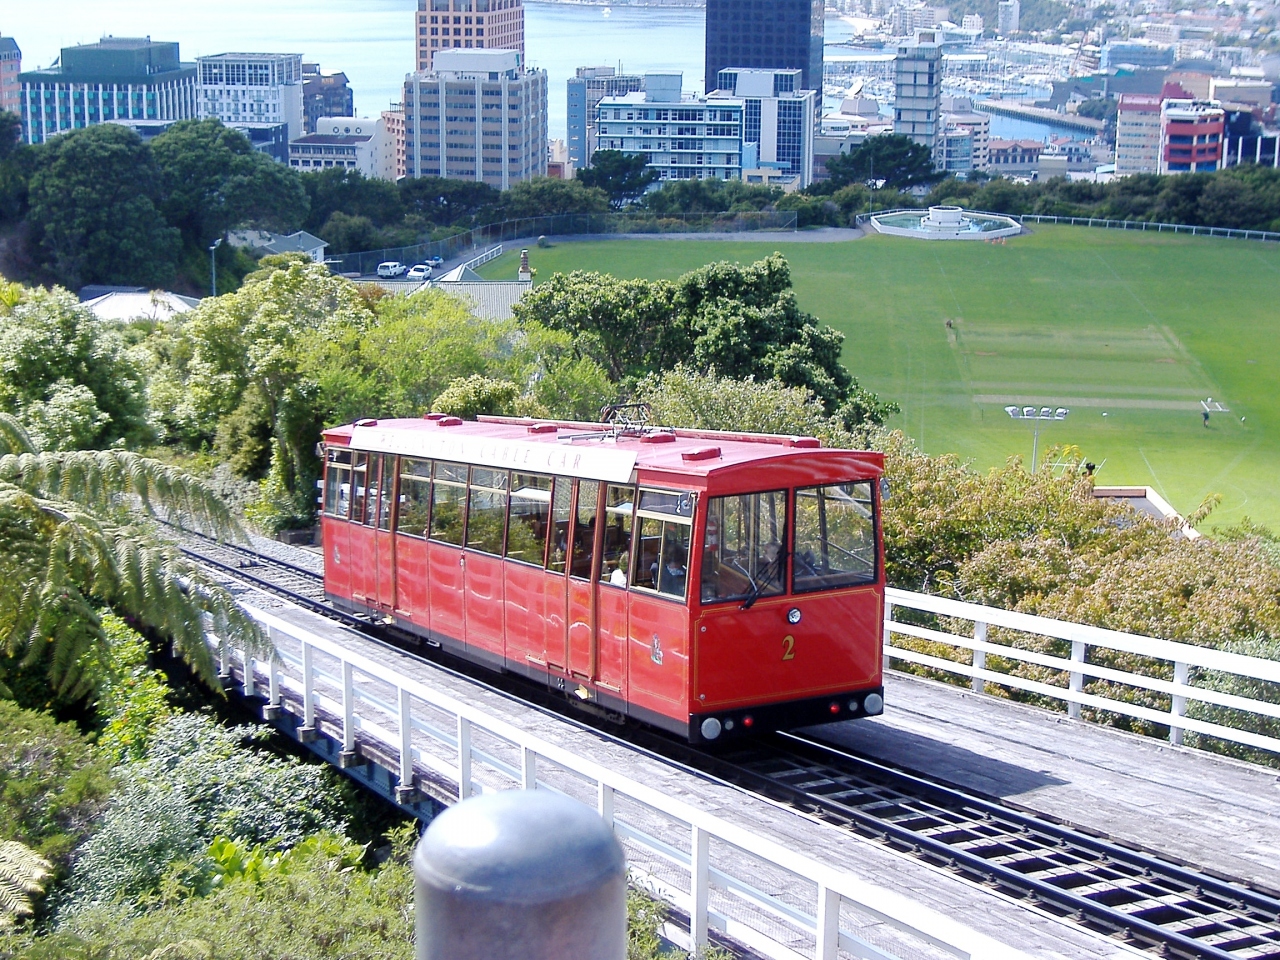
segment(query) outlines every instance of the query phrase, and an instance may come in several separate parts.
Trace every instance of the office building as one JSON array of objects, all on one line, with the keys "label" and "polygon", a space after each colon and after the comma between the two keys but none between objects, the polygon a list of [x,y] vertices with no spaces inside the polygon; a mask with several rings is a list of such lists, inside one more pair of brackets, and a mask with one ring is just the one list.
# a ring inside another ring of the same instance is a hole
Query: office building
[{"label": "office building", "polygon": [[10,112],[16,115],[20,115],[20,96],[21,86],[19,80],[21,69],[21,51],[14,38],[0,36],[0,111]]},{"label": "office building", "polygon": [[970,153],[972,170],[985,170],[989,163],[990,115],[974,110],[971,99],[959,97],[943,97],[940,104],[942,115],[941,122],[945,128],[953,128],[957,130],[966,130],[971,134]]},{"label": "office building", "polygon": [[682,74],[647,74],[645,90],[600,100],[599,108],[599,148],[617,150],[629,155],[644,155],[660,180],[701,179],[741,180],[743,167],[742,121],[743,100],[729,97],[682,97]]},{"label": "office building", "polygon": [[911,137],[914,142],[928,147],[931,151],[935,148],[939,126],[942,75],[941,46],[934,31],[917,31],[914,39],[898,45],[895,61],[895,79],[894,134]]},{"label": "office building", "polygon": [[1100,68],[1105,71],[1110,71],[1122,66],[1145,68],[1155,68],[1173,66],[1175,50],[1173,46],[1144,39],[1110,41],[1102,45],[1100,56]]},{"label": "office building", "polygon": [[304,134],[304,122],[301,54],[225,53],[197,58],[199,73],[199,107],[201,117],[218,119],[228,125],[243,122],[287,124],[291,142]]},{"label": "office building", "polygon": [[1249,104],[1264,108],[1271,104],[1274,84],[1270,81],[1260,77],[1256,78],[1234,76],[1230,77],[1212,77],[1209,82],[1208,99],[1240,104]]},{"label": "office building", "polygon": [[962,19],[962,29],[975,31],[980,35],[984,32],[985,26],[983,17],[978,14],[965,14]]},{"label": "office building", "polygon": [[97,43],[63,48],[58,66],[20,73],[19,112],[24,142],[39,143],[58,132],[79,129],[118,119],[151,120],[178,120],[196,117],[197,78],[195,65],[180,63],[178,43],[154,42],[147,38],[104,38]]},{"label": "office building", "polygon": [[[289,159],[289,147],[288,126],[283,123],[240,122],[226,125],[231,129],[243,134],[250,142],[253,149],[283,164],[287,164]],[[107,122],[127,127],[135,132],[145,142],[165,133],[179,120],[116,119]]]},{"label": "office building", "polygon": [[394,169],[394,143],[388,134],[383,118],[322,117],[317,119],[316,132],[291,141],[289,148],[289,165],[303,173],[330,168],[355,170],[372,179],[392,179],[386,175]]},{"label": "office building", "polygon": [[[814,131],[818,93],[801,88],[802,70],[756,70],[744,68],[731,68],[720,71],[715,90],[707,96],[709,106],[725,98],[741,102],[743,111],[742,141],[744,154],[743,171],[777,171],[777,177],[755,172],[755,182],[769,182],[774,179],[795,183],[795,189],[806,189],[812,181]],[[755,159],[754,165],[748,165],[747,158]]]},{"label": "office building", "polygon": [[1208,172],[1220,169],[1223,155],[1223,143],[1225,124],[1225,112],[1218,101],[1166,99],[1161,106],[1161,132],[1159,170],[1160,174]]},{"label": "office building", "polygon": [[518,182],[547,174],[547,72],[521,68],[522,55],[514,50],[441,50],[434,58],[435,69],[409,75],[406,79],[404,107],[406,128],[407,176],[433,176],[481,181],[503,190]]},{"label": "office building", "polygon": [[1041,155],[1045,149],[1045,144],[1035,140],[1017,140],[991,139],[989,143],[989,170],[992,174],[1007,175],[1028,175],[1035,172]]},{"label": "office building", "polygon": [[418,0],[417,27],[417,68],[419,72],[433,70],[435,52],[445,49],[498,49],[518,52],[523,66],[524,40],[524,13],[522,0]]},{"label": "office building", "polygon": [[405,125],[405,115],[402,102],[381,113],[390,148],[387,160],[388,166],[383,179],[398,180],[407,176]]},{"label": "office building", "polygon": [[1115,176],[1120,177],[1136,174],[1152,174],[1160,171],[1161,113],[1162,96],[1152,94],[1121,94],[1118,101],[1115,159]]},{"label": "office building", "polygon": [[1020,0],[999,0],[997,11],[997,35],[1006,37],[1018,33],[1020,26]]},{"label": "office building", "polygon": [[947,124],[943,126],[938,138],[936,153],[936,164],[938,169],[952,175],[957,175],[963,178],[976,169],[974,162],[974,137],[972,129]]},{"label": "office building", "polygon": [[575,76],[567,81],[567,134],[566,145],[569,159],[576,168],[581,169],[590,165],[591,155],[595,152],[598,135],[598,104],[603,97],[619,96],[644,89],[644,77],[640,75],[617,74],[612,67],[578,67]]},{"label": "office building", "polygon": [[304,129],[308,134],[317,132],[316,123],[321,117],[354,117],[354,96],[345,73],[338,71],[323,72],[317,64],[304,63],[302,67],[304,114]]},{"label": "office building", "polygon": [[765,69],[798,69],[802,71],[802,88],[821,91],[823,78],[824,0],[773,0],[763,4],[757,0],[706,0],[704,89],[712,90],[721,71],[731,67]]}]

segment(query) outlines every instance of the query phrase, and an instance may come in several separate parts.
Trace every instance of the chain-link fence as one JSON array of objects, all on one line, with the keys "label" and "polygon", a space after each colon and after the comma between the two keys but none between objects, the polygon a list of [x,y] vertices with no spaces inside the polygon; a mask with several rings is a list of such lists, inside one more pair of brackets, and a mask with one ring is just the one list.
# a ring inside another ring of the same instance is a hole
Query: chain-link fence
[{"label": "chain-link fence", "polygon": [[635,213],[570,214],[518,219],[480,226],[444,239],[409,246],[331,256],[326,262],[335,272],[343,274],[374,275],[379,263],[391,261],[413,264],[438,256],[447,262],[472,250],[481,250],[494,244],[542,236],[580,236],[636,234],[727,233],[787,230],[797,230],[797,213],[793,211],[746,211],[742,212],[667,214]]}]

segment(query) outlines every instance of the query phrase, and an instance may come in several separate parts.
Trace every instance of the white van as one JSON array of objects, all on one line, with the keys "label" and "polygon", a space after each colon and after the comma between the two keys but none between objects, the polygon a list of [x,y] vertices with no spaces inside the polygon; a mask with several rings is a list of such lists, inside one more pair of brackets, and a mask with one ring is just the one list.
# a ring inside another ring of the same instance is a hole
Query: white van
[{"label": "white van", "polygon": [[408,267],[404,264],[398,261],[387,261],[379,264],[377,268],[377,276],[381,278],[396,278],[402,276],[407,273]]}]

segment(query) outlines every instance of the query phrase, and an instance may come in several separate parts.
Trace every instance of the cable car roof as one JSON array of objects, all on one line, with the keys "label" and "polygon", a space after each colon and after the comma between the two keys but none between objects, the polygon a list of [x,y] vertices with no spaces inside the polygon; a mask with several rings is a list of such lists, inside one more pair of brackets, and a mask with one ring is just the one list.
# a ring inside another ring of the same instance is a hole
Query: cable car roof
[{"label": "cable car roof", "polygon": [[[860,477],[878,477],[883,471],[883,457],[880,453],[822,448],[814,438],[659,428],[619,429],[618,425],[492,417],[471,421],[433,415],[429,418],[365,420],[324,431],[325,442],[358,450],[597,480],[616,483],[634,482],[636,471],[654,471],[673,476],[706,477],[771,461],[828,468],[818,472],[855,470]],[[800,478],[793,476],[782,482],[789,485]]]}]

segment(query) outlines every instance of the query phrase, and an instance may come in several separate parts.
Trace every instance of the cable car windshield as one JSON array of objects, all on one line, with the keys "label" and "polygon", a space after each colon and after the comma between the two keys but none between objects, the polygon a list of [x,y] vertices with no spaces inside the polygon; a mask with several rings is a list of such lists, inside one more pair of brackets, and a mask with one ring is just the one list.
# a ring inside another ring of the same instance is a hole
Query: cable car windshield
[{"label": "cable car windshield", "polygon": [[871,480],[819,487],[803,488],[796,490],[793,590],[798,593],[873,582],[876,578],[876,548],[874,506]]},{"label": "cable car windshield", "polygon": [[753,602],[759,597],[778,595],[784,591],[787,498],[785,490],[710,498],[708,502],[701,575],[701,598],[704,603],[738,600]]}]

